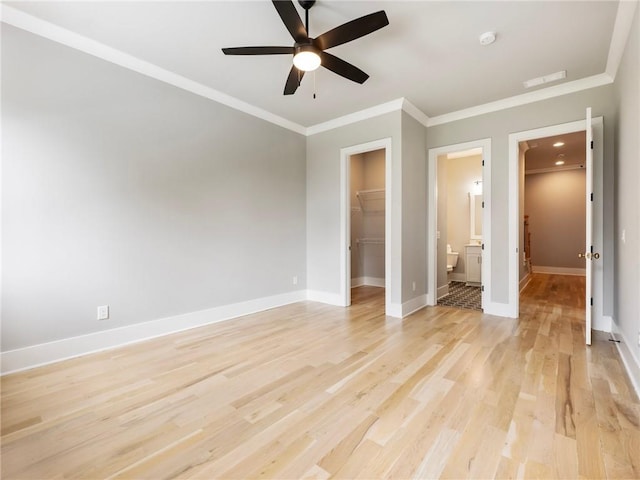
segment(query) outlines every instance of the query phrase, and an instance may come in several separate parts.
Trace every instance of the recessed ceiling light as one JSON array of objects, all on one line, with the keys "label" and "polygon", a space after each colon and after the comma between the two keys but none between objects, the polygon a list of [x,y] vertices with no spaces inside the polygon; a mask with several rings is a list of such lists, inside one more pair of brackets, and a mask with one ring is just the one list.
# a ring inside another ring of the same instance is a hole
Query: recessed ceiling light
[{"label": "recessed ceiling light", "polygon": [[564,163],[564,160],[557,160],[555,163],[555,165],[561,166],[559,165],[564,165],[565,161]]},{"label": "recessed ceiling light", "polygon": [[479,41],[482,46],[486,46],[491,44],[495,42],[496,38],[496,33],[494,32],[486,32],[479,36]]},{"label": "recessed ceiling light", "polygon": [[553,147],[561,147],[565,145],[565,143],[561,141],[555,143],[554,142]]},{"label": "recessed ceiling light", "polygon": [[523,82],[525,88],[529,88],[551,82],[566,78],[566,70],[561,71],[550,74],[532,79]]}]

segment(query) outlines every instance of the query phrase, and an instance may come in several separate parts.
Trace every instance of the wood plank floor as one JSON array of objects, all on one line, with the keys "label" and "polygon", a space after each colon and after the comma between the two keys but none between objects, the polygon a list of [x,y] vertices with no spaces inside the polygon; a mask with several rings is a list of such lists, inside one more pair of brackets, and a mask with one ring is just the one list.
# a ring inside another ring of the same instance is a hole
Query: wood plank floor
[{"label": "wood plank floor", "polygon": [[536,274],[524,291],[519,320],[491,317],[480,312],[442,307],[426,308],[403,320],[384,318],[384,290],[364,287],[353,290],[354,305],[347,309],[304,302],[122,348],[2,377],[2,478],[282,478],[640,478],[640,405],[626,377],[613,344],[597,333],[592,348],[584,347],[582,278]]}]

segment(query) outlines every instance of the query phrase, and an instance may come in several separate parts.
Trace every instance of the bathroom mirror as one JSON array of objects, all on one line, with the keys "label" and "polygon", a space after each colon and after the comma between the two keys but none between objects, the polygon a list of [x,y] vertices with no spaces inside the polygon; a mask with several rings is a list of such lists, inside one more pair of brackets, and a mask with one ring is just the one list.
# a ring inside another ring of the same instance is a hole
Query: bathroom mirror
[{"label": "bathroom mirror", "polygon": [[470,240],[482,240],[482,204],[483,198],[482,194],[469,193],[470,219]]}]

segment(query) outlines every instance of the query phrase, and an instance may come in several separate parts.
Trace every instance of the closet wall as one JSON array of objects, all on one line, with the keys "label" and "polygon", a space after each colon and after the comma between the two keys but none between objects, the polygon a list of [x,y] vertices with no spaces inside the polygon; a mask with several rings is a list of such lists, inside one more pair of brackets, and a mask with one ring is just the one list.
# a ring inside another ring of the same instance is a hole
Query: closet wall
[{"label": "closet wall", "polygon": [[385,281],[385,156],[384,149],[351,156],[350,178],[351,204],[351,271],[352,287],[363,285],[370,285],[384,287]]}]

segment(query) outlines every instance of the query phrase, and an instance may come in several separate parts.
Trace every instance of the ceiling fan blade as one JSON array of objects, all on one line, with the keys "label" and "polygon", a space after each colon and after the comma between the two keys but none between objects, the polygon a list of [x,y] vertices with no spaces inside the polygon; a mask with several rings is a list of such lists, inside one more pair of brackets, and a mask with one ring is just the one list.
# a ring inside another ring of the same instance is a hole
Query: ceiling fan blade
[{"label": "ceiling fan blade", "polygon": [[287,79],[284,90],[284,95],[291,95],[295,93],[305,72],[296,68],[298,67],[292,66]]},{"label": "ceiling fan blade", "polygon": [[295,41],[299,43],[307,42],[308,35],[305,27],[297,12],[296,8],[291,0],[272,0],[273,3],[281,19]]},{"label": "ceiling fan blade", "polygon": [[249,47],[238,47],[222,48],[223,53],[226,55],[266,55],[289,54],[293,54],[295,49],[293,47],[275,46],[251,46]]},{"label": "ceiling fan blade", "polygon": [[388,25],[389,21],[384,11],[379,11],[353,20],[326,32],[313,40],[315,46],[322,50],[328,49],[351,41],[362,37]]},{"label": "ceiling fan blade", "polygon": [[364,83],[369,77],[369,75],[353,65],[337,57],[326,52],[321,52],[320,54],[322,66],[341,76],[360,84]]}]

